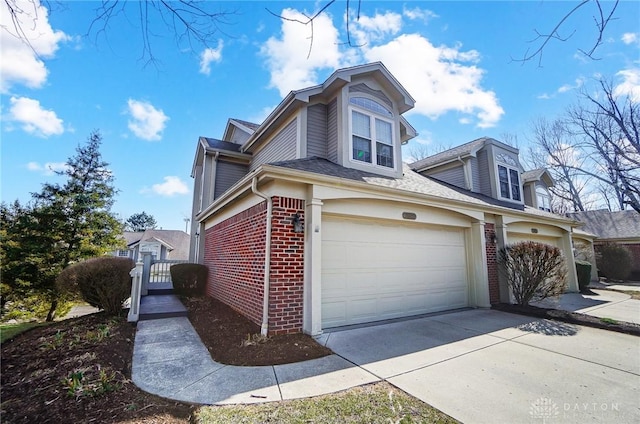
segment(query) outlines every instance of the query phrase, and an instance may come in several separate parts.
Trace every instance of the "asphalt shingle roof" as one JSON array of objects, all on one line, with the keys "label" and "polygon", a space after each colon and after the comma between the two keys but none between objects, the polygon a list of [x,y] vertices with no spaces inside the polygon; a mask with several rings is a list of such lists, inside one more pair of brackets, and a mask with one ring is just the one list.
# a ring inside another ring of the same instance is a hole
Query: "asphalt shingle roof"
[{"label": "asphalt shingle roof", "polygon": [[613,212],[606,210],[596,210],[592,211],[575,212],[567,214],[568,216],[584,223],[583,230],[596,235],[601,239],[617,239],[640,238],[640,214],[635,211],[617,211]]},{"label": "asphalt shingle roof", "polygon": [[436,154],[410,164],[411,169],[421,169],[436,164],[470,154],[475,151],[476,151],[482,147],[488,139],[486,136],[472,141]]},{"label": "asphalt shingle roof", "polygon": [[220,140],[212,138],[201,136],[200,138],[206,142],[210,148],[218,150],[224,150],[234,152],[240,152],[241,145],[234,143]]},{"label": "asphalt shingle roof", "polygon": [[412,170],[411,165],[403,164],[403,178],[386,177],[371,173],[350,168],[346,168],[322,158],[312,157],[311,158],[299,159],[270,163],[269,165],[309,172],[367,183],[372,185],[391,188],[404,191],[429,195],[446,199],[451,199],[481,206],[493,205],[521,211],[537,216],[558,219],[557,215],[534,208],[509,203],[451,185],[430,177],[426,177]]}]

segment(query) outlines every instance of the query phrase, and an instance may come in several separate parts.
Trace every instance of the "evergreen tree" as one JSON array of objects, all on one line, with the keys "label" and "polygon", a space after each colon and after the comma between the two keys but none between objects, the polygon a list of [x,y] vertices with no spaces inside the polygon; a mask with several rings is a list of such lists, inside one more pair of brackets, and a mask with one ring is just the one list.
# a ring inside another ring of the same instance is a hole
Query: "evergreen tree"
[{"label": "evergreen tree", "polygon": [[131,215],[125,222],[125,228],[130,231],[139,232],[144,231],[148,229],[155,229],[157,225],[155,218],[151,215],[143,211],[143,212]]},{"label": "evergreen tree", "polygon": [[33,203],[22,207],[17,201],[11,206],[2,205],[2,253],[3,267],[2,284],[15,294],[25,293],[38,294],[51,303],[46,321],[53,321],[58,301],[62,295],[56,288],[55,280],[60,272],[70,264],[88,258],[101,255],[116,249],[121,243],[120,237],[122,225],[111,211],[116,191],[113,185],[113,177],[100,153],[101,135],[95,131],[89,137],[86,145],[80,145],[76,150],[76,155],[68,159],[66,169],[57,173],[68,178],[64,184],[45,183],[39,193],[32,193]]}]

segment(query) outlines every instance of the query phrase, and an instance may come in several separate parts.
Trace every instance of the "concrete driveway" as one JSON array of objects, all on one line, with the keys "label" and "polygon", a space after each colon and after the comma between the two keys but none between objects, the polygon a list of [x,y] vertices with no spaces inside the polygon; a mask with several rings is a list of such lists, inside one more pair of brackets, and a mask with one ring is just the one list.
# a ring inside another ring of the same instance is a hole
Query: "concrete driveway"
[{"label": "concrete driveway", "polygon": [[640,422],[640,338],[608,331],[536,319],[490,310],[469,310],[447,314],[393,323],[326,333],[319,339],[338,355],[461,421],[467,423],[565,423],[600,422],[623,423]]}]

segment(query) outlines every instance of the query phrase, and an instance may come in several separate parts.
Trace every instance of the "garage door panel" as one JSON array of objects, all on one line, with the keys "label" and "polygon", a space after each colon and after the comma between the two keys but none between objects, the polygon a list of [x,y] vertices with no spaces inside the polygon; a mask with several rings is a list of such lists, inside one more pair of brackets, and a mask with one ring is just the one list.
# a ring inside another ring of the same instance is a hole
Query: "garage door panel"
[{"label": "garage door panel", "polygon": [[420,314],[467,306],[466,253],[463,230],[443,228],[386,224],[363,220],[343,220],[326,217],[323,221],[322,288],[322,320],[324,328]]}]

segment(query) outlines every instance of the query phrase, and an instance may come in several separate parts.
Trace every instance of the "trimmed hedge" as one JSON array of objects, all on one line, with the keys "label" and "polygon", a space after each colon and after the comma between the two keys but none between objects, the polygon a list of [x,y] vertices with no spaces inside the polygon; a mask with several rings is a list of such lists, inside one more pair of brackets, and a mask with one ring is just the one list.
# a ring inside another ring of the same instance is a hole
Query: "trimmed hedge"
[{"label": "trimmed hedge", "polygon": [[131,259],[105,256],[91,259],[71,265],[62,271],[55,282],[61,291],[73,294],[77,294],[86,302],[93,306],[103,310],[109,315],[118,315],[122,313],[122,307],[125,300],[131,296],[131,282],[130,271],[135,265]]},{"label": "trimmed hedge", "polygon": [[204,296],[208,273],[208,268],[204,265],[192,263],[173,264],[170,268],[170,271],[174,292],[179,295],[190,296]]},{"label": "trimmed hedge", "polygon": [[592,267],[591,263],[587,261],[575,260],[575,263],[579,288],[581,292],[588,290],[588,286],[590,282],[591,276],[591,267]]}]

